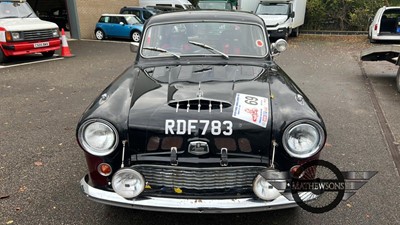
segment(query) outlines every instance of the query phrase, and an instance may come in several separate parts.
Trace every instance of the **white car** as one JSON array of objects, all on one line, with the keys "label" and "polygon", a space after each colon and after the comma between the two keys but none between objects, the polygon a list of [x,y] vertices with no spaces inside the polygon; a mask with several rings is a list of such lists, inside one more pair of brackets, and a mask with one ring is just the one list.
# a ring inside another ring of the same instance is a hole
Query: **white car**
[{"label": "white car", "polygon": [[373,20],[369,27],[368,36],[370,42],[382,41],[386,40],[391,41],[400,41],[400,6],[388,7],[384,6],[378,10]]}]

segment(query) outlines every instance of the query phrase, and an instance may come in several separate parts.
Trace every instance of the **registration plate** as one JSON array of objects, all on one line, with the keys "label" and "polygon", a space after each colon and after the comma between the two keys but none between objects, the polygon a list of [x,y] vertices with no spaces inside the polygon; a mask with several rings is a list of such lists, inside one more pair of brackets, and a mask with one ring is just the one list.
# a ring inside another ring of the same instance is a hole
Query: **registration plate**
[{"label": "registration plate", "polygon": [[46,47],[49,46],[49,42],[43,42],[39,43],[34,43],[34,48]]}]

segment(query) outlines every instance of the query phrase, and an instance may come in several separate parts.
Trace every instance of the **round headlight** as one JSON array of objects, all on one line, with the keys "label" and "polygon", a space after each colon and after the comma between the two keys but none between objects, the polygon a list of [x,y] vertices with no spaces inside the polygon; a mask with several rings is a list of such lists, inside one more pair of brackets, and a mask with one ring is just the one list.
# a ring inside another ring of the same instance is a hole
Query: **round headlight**
[{"label": "round headlight", "polygon": [[143,192],[145,185],[145,181],[142,175],[138,172],[132,169],[128,168],[125,168],[120,170],[115,173],[112,179],[112,187],[117,194],[123,197],[128,199],[133,198],[137,196],[141,193]]},{"label": "round headlight", "polygon": [[278,40],[274,43],[272,45],[272,49],[278,52],[282,52],[286,51],[287,47],[288,47],[288,43],[283,39],[280,39]]},{"label": "round headlight", "polygon": [[98,156],[104,156],[109,154],[115,150],[118,144],[118,135],[116,130],[113,125],[106,121],[102,120],[89,120],[84,122],[79,129],[78,134],[78,138],[81,144],[85,150],[91,154]]},{"label": "round headlight", "polygon": [[261,199],[268,201],[269,201],[273,200],[277,198],[282,194],[280,194],[279,190],[274,187],[263,177],[261,175],[257,175],[253,182],[253,191],[256,195],[258,197]]},{"label": "round headlight", "polygon": [[301,121],[292,124],[285,129],[282,139],[283,145],[288,154],[294,157],[299,158],[306,158],[311,156],[318,152],[322,148],[325,141],[325,136],[323,128],[317,123],[313,121]]}]

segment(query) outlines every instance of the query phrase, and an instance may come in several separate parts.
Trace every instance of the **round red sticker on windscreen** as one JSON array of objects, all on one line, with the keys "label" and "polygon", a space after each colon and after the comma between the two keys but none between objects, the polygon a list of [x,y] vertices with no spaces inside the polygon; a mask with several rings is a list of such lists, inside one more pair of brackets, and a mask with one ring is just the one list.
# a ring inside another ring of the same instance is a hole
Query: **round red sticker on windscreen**
[{"label": "round red sticker on windscreen", "polygon": [[256,45],[259,47],[263,47],[263,42],[260,40],[256,40]]}]

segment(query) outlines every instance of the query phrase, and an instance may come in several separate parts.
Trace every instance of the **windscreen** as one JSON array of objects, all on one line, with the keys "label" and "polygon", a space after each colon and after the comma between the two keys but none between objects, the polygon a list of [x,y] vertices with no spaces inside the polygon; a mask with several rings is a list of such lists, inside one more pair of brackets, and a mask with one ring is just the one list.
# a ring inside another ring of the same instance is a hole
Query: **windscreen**
[{"label": "windscreen", "polygon": [[191,83],[222,82],[228,82],[232,81],[236,82],[252,80],[256,78],[265,71],[264,68],[256,66],[232,65],[189,65],[187,66],[177,66],[173,67],[167,66],[163,66],[147,68],[144,70],[148,76],[149,76],[161,83],[171,83],[187,82]]},{"label": "windscreen", "polygon": [[142,43],[141,55],[146,58],[157,57],[174,57],[203,55],[216,56],[222,56],[226,58],[230,56],[259,57],[264,57],[267,53],[267,48],[264,28],[254,24],[223,22],[192,22],[190,23],[166,24],[154,25],[148,28],[143,37],[144,43]]},{"label": "windscreen", "polygon": [[222,10],[227,9],[231,9],[230,5],[228,3],[224,2],[199,2],[198,5],[200,9],[220,9]]},{"label": "windscreen", "polygon": [[28,4],[29,3],[9,2],[0,2],[0,19],[15,18],[24,18],[22,17],[30,18],[37,17],[31,8]]},{"label": "windscreen", "polygon": [[134,16],[125,16],[125,18],[127,22],[127,23],[132,25],[133,24],[140,24],[142,23],[138,17]]},{"label": "windscreen", "polygon": [[289,13],[289,4],[274,4],[264,3],[260,3],[256,11],[256,14],[259,15],[288,15]]}]

